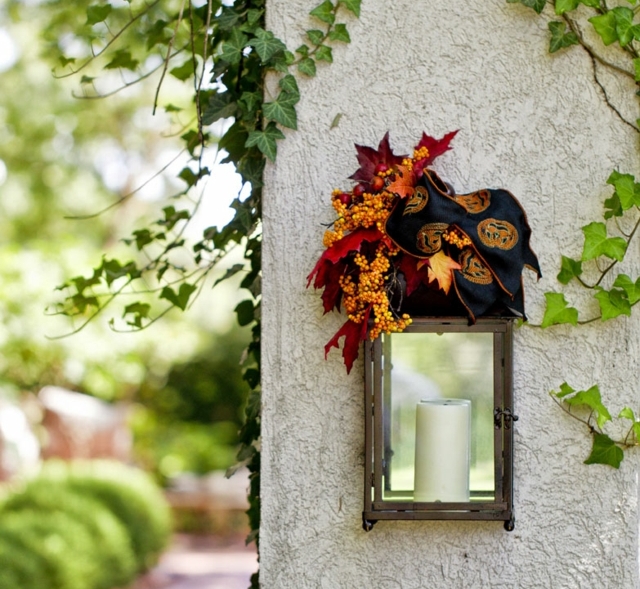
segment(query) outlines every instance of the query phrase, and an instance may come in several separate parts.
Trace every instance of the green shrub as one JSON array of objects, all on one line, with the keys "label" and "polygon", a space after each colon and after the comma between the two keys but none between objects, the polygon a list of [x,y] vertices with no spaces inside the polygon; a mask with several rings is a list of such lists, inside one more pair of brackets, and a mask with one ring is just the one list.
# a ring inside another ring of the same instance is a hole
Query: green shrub
[{"label": "green shrub", "polygon": [[[58,512],[66,514],[84,525],[93,538],[96,549],[94,556],[101,572],[94,589],[108,589],[127,585],[135,576],[137,569],[131,542],[126,529],[119,519],[113,514],[99,501],[70,490],[64,481],[49,481],[41,477],[30,482],[22,492],[16,493],[7,499],[2,507],[3,512],[36,512],[53,513]],[[5,587],[0,582],[0,589]]]},{"label": "green shrub", "polygon": [[[12,551],[15,559],[5,556],[6,561],[2,569],[8,584],[3,580],[0,589],[11,589],[10,583],[20,582],[19,589],[91,589],[98,586],[101,572],[96,555],[100,548],[95,542],[86,526],[69,515],[59,512],[35,511],[3,512],[0,522],[0,542],[2,546],[13,545]],[[18,551],[23,551],[23,555],[15,558]],[[33,565],[28,565],[27,558],[33,560]],[[35,574],[36,580],[29,576]]]},{"label": "green shrub", "polygon": [[155,483],[143,472],[115,462],[103,461],[85,461],[73,463],[69,466],[58,463],[49,464],[43,471],[42,479],[62,481],[73,492],[98,500],[119,519],[128,531],[139,572],[145,571],[155,564],[169,541],[171,530],[170,510],[162,493]]}]

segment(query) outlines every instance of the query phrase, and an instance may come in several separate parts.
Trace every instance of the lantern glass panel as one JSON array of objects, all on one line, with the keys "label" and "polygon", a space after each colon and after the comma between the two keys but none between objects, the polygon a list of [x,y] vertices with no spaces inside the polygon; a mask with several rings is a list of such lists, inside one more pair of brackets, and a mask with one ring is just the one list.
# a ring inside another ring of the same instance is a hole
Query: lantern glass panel
[{"label": "lantern glass panel", "polygon": [[[416,447],[416,421],[417,405],[423,400],[449,399],[470,401],[470,418],[467,425],[458,423],[458,427],[470,428],[469,481],[469,501],[493,501],[496,495],[495,482],[496,467],[494,441],[494,334],[486,332],[447,332],[443,333],[406,333],[383,336],[383,393],[384,407],[383,428],[384,432],[383,501],[426,501],[414,494]],[[450,446],[443,449],[444,453],[452,451]]]}]

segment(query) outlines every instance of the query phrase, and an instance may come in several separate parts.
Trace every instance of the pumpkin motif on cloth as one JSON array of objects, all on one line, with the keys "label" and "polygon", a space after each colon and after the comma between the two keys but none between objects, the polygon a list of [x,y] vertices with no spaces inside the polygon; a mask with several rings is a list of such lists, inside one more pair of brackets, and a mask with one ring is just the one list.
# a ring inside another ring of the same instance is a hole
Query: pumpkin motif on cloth
[{"label": "pumpkin motif on cloth", "polygon": [[449,226],[447,223],[427,223],[418,231],[416,239],[416,247],[425,254],[430,255],[437,253],[442,248],[442,236]]},{"label": "pumpkin motif on cloth", "polygon": [[473,193],[460,195],[453,195],[453,199],[470,213],[477,214],[486,210],[491,205],[491,196],[489,190],[484,189]]},{"label": "pumpkin motif on cloth", "polygon": [[504,220],[500,220],[492,218],[488,218],[480,222],[477,227],[478,237],[485,246],[491,248],[498,248],[504,250],[510,250],[517,244],[519,239],[518,232],[512,224]]},{"label": "pumpkin motif on cloth", "polygon": [[428,202],[429,196],[426,188],[421,186],[417,186],[412,196],[408,200],[405,208],[402,215],[414,214],[418,213],[425,207]]},{"label": "pumpkin motif on cloth", "polygon": [[460,273],[464,278],[476,284],[485,285],[489,284],[493,281],[493,277],[490,271],[482,262],[472,249],[465,249],[461,251],[459,258],[459,262],[461,266]]}]

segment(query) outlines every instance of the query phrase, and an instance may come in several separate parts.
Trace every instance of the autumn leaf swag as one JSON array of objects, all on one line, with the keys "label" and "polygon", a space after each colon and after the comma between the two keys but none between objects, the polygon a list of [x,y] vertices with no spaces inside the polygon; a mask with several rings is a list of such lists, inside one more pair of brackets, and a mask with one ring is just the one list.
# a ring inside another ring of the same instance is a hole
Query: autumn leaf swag
[{"label": "autumn leaf swag", "polygon": [[524,317],[522,271],[526,265],[540,276],[538,260],[528,244],[531,231],[522,207],[510,192],[500,189],[484,189],[459,196],[429,167],[437,157],[449,150],[457,130],[437,139],[424,134],[411,156],[397,156],[390,149],[388,132],[377,148],[356,145],[359,168],[350,178],[358,182],[351,191],[333,190],[332,202],[337,218],[324,234],[323,243],[326,248],[308,278],[307,287],[323,288],[322,299],[325,313],[343,307],[348,319],[325,346],[325,355],[345,337],[342,354],[348,373],[357,357],[361,340],[377,338],[381,333],[402,332],[411,322],[411,316],[467,316],[470,322],[483,315]]}]

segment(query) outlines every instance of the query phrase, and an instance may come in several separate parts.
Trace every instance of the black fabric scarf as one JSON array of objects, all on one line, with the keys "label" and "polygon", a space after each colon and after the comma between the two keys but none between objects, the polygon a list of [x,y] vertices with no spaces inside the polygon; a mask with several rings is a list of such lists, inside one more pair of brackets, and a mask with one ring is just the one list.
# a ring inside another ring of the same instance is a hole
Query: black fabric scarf
[{"label": "black fabric scarf", "polygon": [[[525,318],[522,272],[525,265],[541,277],[538,261],[529,244],[531,232],[525,213],[517,199],[508,191],[501,189],[483,189],[469,194],[455,195],[433,171],[425,169],[412,196],[399,200],[386,222],[386,233],[401,250],[415,257],[426,259],[442,249],[463,267],[453,271],[455,293],[473,321],[497,306],[508,310],[512,315]],[[473,244],[460,249],[442,240],[442,234],[453,229],[468,237]],[[425,308],[425,315],[436,314]]]}]

